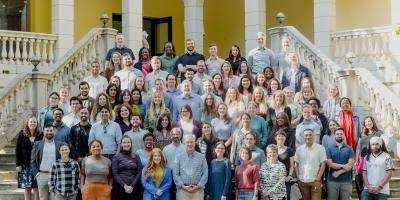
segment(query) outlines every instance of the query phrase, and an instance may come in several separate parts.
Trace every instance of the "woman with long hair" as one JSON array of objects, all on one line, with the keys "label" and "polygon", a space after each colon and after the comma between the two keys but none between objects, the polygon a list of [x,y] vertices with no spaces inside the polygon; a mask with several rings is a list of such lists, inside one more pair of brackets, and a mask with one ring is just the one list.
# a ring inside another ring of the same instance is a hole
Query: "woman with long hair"
[{"label": "woman with long hair", "polygon": [[350,99],[346,97],[342,97],[339,102],[341,110],[339,111],[338,115],[336,115],[335,119],[340,125],[344,130],[346,142],[346,144],[352,147],[354,152],[357,152],[356,151],[355,147],[358,141],[361,136],[361,130],[359,117],[353,113],[352,108],[352,104]]},{"label": "woman with long hair", "polygon": [[147,47],[143,47],[139,50],[138,55],[138,61],[134,66],[134,67],[142,72],[144,77],[146,77],[146,75],[152,71],[152,69],[150,63],[151,55],[150,51]]},{"label": "woman with long hair", "polygon": [[292,120],[291,122],[292,126],[297,126],[302,116],[302,110],[301,105],[297,102],[294,101],[294,90],[290,87],[286,87],[283,89],[287,103],[287,105],[291,110]]},{"label": "woman with long hair", "polygon": [[238,200],[258,200],[258,192],[260,184],[260,171],[258,166],[251,161],[252,157],[251,149],[244,147],[240,150],[240,154],[241,164],[235,168],[236,191],[237,197]]},{"label": "woman with long hair", "polygon": [[362,139],[360,140],[358,146],[357,144],[357,149],[356,154],[357,152],[359,153],[365,151],[368,147],[369,141],[371,137],[376,136],[380,137],[383,135],[383,131],[379,129],[378,128],[375,120],[374,117],[370,116],[366,116],[363,121],[361,125],[362,125],[362,130],[361,135]]},{"label": "woman with long hair", "polygon": [[137,76],[135,79],[133,89],[139,89],[141,93],[143,103],[147,103],[151,96],[151,92],[148,89],[145,83],[145,80],[143,76]]},{"label": "woman with long hair", "polygon": [[215,136],[213,132],[212,127],[210,123],[203,123],[202,128],[202,136],[196,141],[198,151],[204,155],[206,159],[207,163],[207,166],[210,166],[211,160],[213,159],[213,155],[214,149],[218,140]]},{"label": "woman with long hair", "polygon": [[250,127],[251,116],[247,113],[243,113],[240,117],[240,122],[241,120],[242,127],[237,129],[236,130],[232,137],[232,143],[230,156],[230,160],[233,166],[234,165],[240,162],[240,157],[239,153],[240,149],[245,146],[244,145],[245,135],[251,133],[255,134],[255,133]]},{"label": "woman with long hair", "polygon": [[314,97],[316,96],[314,91],[313,89],[309,87],[304,87],[306,88],[302,88],[298,93],[296,93],[294,100],[296,102],[300,104],[301,105],[305,105],[306,103],[309,99],[309,98]]},{"label": "woman with long hair", "polygon": [[281,131],[285,132],[286,136],[285,142],[285,146],[291,147],[294,151],[295,149],[295,128],[291,128],[289,119],[286,113],[284,112],[280,112],[282,113],[278,113],[272,127],[271,131],[269,135],[268,144],[276,144],[276,137],[280,130]]},{"label": "woman with long hair", "polygon": [[143,199],[150,200],[170,200],[170,195],[169,190],[172,184],[172,175],[171,170],[166,166],[166,162],[162,150],[158,148],[154,148],[151,152],[148,164],[143,169],[141,175],[141,182],[144,189]]},{"label": "woman with long hair", "polygon": [[339,112],[340,108],[339,104],[340,96],[339,87],[336,85],[330,85],[328,89],[328,99],[324,102],[323,106],[323,110],[325,115],[328,119],[334,119],[335,114],[338,112]]},{"label": "woman with long hair", "polygon": [[241,77],[245,75],[247,75],[251,81],[253,83],[254,83],[254,79],[253,74],[251,70],[251,69],[246,61],[242,61],[240,64],[239,68],[237,70],[236,75],[240,77]]},{"label": "woman with long hair", "polygon": [[267,96],[268,92],[267,90],[268,86],[268,82],[266,81],[265,74],[263,73],[257,73],[256,75],[255,82],[255,86],[258,86],[263,88],[264,90],[265,96]]},{"label": "woman with long hair", "polygon": [[209,93],[207,95],[206,93],[203,103],[203,107],[201,119],[201,122],[204,123],[206,122],[209,123],[217,116],[217,105],[216,100],[213,94]]},{"label": "woman with long hair", "polygon": [[222,75],[219,73],[217,73],[212,76],[212,81],[214,88],[214,94],[221,98],[223,101],[225,98],[225,88]]},{"label": "woman with long hair", "polygon": [[234,75],[234,72],[231,65],[228,61],[224,61],[221,66],[220,73],[221,71],[223,83],[224,85],[224,89],[227,89],[231,87],[237,87],[239,84],[239,79],[238,77]]},{"label": "woman with long hair", "polygon": [[266,119],[267,112],[269,107],[267,101],[266,101],[263,88],[259,86],[256,86],[253,92],[253,96],[254,102],[258,105],[258,109],[256,112],[257,115],[265,119]]},{"label": "woman with long hair", "polygon": [[[136,114],[140,114],[138,106],[134,105],[132,96],[129,90],[128,89],[124,89],[126,90],[121,91],[119,102],[120,102],[120,105],[125,105],[130,107],[131,108],[131,112]],[[114,110],[114,113],[119,113],[118,108],[117,106]]]},{"label": "woman with long hair", "polygon": [[152,98],[150,106],[148,110],[147,111],[144,121],[144,127],[151,132],[153,132],[157,127],[157,123],[162,114],[170,115],[170,113],[169,109],[165,106],[164,97],[162,92],[154,92]]},{"label": "woman with long hair", "polygon": [[58,107],[62,109],[66,116],[69,112],[70,114],[71,105],[70,107],[69,96],[69,90],[67,88],[63,87],[59,90],[60,99],[59,101],[59,105]]},{"label": "woman with long hair", "polygon": [[[239,71],[239,70],[241,63],[246,62],[246,60],[243,56],[242,58],[240,48],[239,46],[235,44],[231,48],[228,55],[228,58],[226,58],[226,62],[227,60],[231,65],[234,72]],[[236,74],[239,75],[240,73]]]},{"label": "woman with long hair", "polygon": [[142,98],[142,94],[140,90],[134,88],[133,90],[132,88],[131,94],[133,105],[137,106],[139,110],[141,119],[144,119],[146,115],[147,110],[147,106],[146,102],[144,102]]},{"label": "woman with long hair", "polygon": [[182,139],[184,135],[191,134],[195,135],[197,140],[201,135],[202,127],[202,123],[199,121],[193,119],[193,113],[191,107],[187,104],[186,104],[181,107],[179,116],[180,116],[179,120],[175,123],[175,127],[180,128],[181,128],[182,137]]},{"label": "woman with long hair", "polygon": [[278,148],[278,160],[282,163],[284,164],[286,170],[285,181],[287,197],[287,200],[290,200],[290,195],[291,187],[292,183],[291,182],[293,178],[294,170],[294,165],[295,165],[294,161],[295,149],[287,146],[285,145],[286,141],[287,135],[283,130],[279,130],[281,131],[278,131],[275,138],[276,144]]},{"label": "woman with long hair", "polygon": [[290,123],[292,118],[291,115],[291,111],[290,107],[287,106],[286,97],[284,94],[285,93],[281,90],[279,90],[275,92],[272,99],[271,104],[268,110],[267,115],[266,122],[267,120],[269,130],[271,130],[277,115],[278,114],[282,112],[285,112],[287,115],[289,119],[289,121]]},{"label": "woman with long hair", "polygon": [[335,144],[336,144],[335,134],[336,128],[337,130],[340,126],[338,122],[334,120],[329,120],[328,123],[328,129],[324,136],[323,136],[321,145],[324,146],[326,150],[327,149],[331,146]]},{"label": "woman with long hair", "polygon": [[269,131],[267,127],[266,121],[261,117],[255,114],[258,108],[257,109],[257,105],[253,100],[251,103],[250,101],[246,109],[247,113],[251,116],[250,126],[252,130],[256,133],[257,138],[255,138],[257,143],[256,146],[260,148],[260,149],[264,149],[267,143],[268,135],[269,135]]},{"label": "woman with long hair", "polygon": [[281,86],[281,85],[278,79],[274,78],[273,78],[269,80],[267,90],[267,94],[266,99],[268,103],[271,103],[273,96],[275,92],[282,89]]},{"label": "woman with long hair", "polygon": [[269,84],[271,80],[275,78],[275,73],[273,68],[271,67],[268,67],[264,68],[263,72],[265,76],[266,80],[267,83]]},{"label": "woman with long hair", "polygon": [[115,72],[121,70],[123,68],[122,63],[122,57],[121,53],[120,53],[116,51],[111,54],[111,57],[109,61],[109,65],[105,68],[104,74],[105,78],[109,81],[112,76],[113,76]]},{"label": "woman with long hair", "polygon": [[[105,93],[101,93],[97,95],[96,100],[93,107],[91,114],[90,121],[92,125],[100,120],[100,111],[99,109],[104,106],[108,106],[111,110],[111,106],[108,95]],[[115,113],[113,110],[109,118],[113,120],[115,117]]]},{"label": "woman with long hair", "polygon": [[251,81],[250,77],[249,77],[246,75],[245,75],[241,77],[240,82],[238,89],[239,92],[242,98],[242,102],[243,102],[246,107],[248,103],[249,102],[253,100],[253,84]]},{"label": "woman with long hair", "polygon": [[118,110],[115,121],[116,122],[118,123],[121,129],[122,134],[123,134],[128,131],[132,130],[132,125],[130,121],[132,114],[132,110],[130,106],[122,104],[118,106],[117,110]]},{"label": "woman with long hair", "polygon": [[31,154],[34,142],[37,141],[42,140],[43,136],[39,131],[37,118],[33,116],[27,120],[23,129],[19,134],[17,140],[15,149],[16,159],[16,170],[18,173],[18,188],[23,188],[24,192],[25,200],[31,200],[32,194],[32,189],[34,193],[34,199],[39,200],[39,196],[37,183],[32,173],[31,162]]},{"label": "woman with long hair", "polygon": [[207,197],[211,200],[231,200],[230,196],[231,190],[230,191],[232,169],[231,168],[231,163],[227,157],[227,149],[223,142],[221,141],[216,144],[214,152],[216,156],[211,162],[209,170],[208,183],[208,193]]},{"label": "woman with long hair", "polygon": [[231,143],[232,143],[232,136],[234,132],[235,128],[234,122],[233,121],[228,115],[228,107],[225,103],[220,103],[217,108],[217,117],[212,120],[211,122],[215,135],[218,140],[223,141],[226,147],[230,147]]},{"label": "woman with long hair", "polygon": [[161,115],[157,123],[157,127],[155,131],[153,132],[154,138],[154,146],[161,149],[165,149],[163,148],[172,142],[172,140],[170,134],[171,131],[173,126],[172,123],[172,121],[170,115],[164,113],[164,114]]},{"label": "woman with long hair", "polygon": [[116,84],[111,83],[107,86],[106,93],[109,97],[110,102],[111,106],[111,108],[115,108],[119,103],[119,93],[118,88]]},{"label": "woman with long hair", "polygon": [[242,101],[241,102],[241,97],[238,90],[234,87],[230,87],[226,92],[225,103],[228,107],[228,115],[234,122],[235,126],[238,126],[240,119],[238,119],[238,115],[239,116],[245,111],[245,107]]}]

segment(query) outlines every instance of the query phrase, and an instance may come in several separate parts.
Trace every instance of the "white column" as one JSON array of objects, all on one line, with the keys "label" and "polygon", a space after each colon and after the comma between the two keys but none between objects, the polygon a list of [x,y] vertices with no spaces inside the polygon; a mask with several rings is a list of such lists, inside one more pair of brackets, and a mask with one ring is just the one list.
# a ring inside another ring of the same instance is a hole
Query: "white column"
[{"label": "white column", "polygon": [[193,39],[195,42],[196,48],[196,52],[203,53],[203,37],[204,33],[203,16],[203,10],[204,0],[184,0],[184,22],[185,40],[188,39]]},{"label": "white column", "polygon": [[257,46],[257,32],[266,32],[266,4],[265,0],[244,0],[245,8],[245,54],[246,56],[249,51]]},{"label": "white column", "polygon": [[52,33],[57,35],[57,41],[54,48],[55,56],[56,60],[64,55],[67,51],[73,47],[74,43],[74,0],[52,0]]},{"label": "white column", "polygon": [[324,52],[327,56],[331,57],[331,42],[330,33],[336,30],[336,0],[314,0],[314,42],[316,46]]},{"label": "white column", "polygon": [[122,31],[125,37],[125,42],[127,47],[131,48],[134,52],[136,54],[143,45],[142,42],[143,36],[142,31],[143,33],[143,8],[143,0],[122,0]]},{"label": "white column", "polygon": [[399,13],[400,7],[400,1],[398,0],[391,0],[391,24],[393,28],[391,32],[389,45],[392,56],[392,60],[393,64],[392,66],[397,66],[399,71],[400,69],[400,35],[395,35],[395,31],[400,25],[400,11]]}]

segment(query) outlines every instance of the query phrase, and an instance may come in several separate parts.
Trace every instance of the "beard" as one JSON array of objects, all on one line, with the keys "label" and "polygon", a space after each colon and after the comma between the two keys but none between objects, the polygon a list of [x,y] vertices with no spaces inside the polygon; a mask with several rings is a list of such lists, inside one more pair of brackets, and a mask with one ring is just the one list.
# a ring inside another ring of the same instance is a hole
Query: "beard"
[{"label": "beard", "polygon": [[381,148],[382,149],[380,146],[379,148],[373,149],[372,148],[372,152],[376,154],[377,153],[381,152]]},{"label": "beard", "polygon": [[343,142],[343,138],[336,138],[336,140],[335,138],[336,142],[341,143]]},{"label": "beard", "polygon": [[54,138],[54,134],[48,134],[44,137],[48,140],[52,140]]}]

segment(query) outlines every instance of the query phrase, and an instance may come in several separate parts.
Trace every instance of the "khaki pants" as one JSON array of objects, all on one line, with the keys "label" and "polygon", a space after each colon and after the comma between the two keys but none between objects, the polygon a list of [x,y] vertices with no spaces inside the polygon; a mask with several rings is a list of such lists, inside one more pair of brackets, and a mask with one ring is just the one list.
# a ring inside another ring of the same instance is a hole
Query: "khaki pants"
[{"label": "khaki pants", "polygon": [[78,196],[76,194],[71,196],[67,197],[57,194],[55,194],[55,200],[76,200],[76,196]]},{"label": "khaki pants", "polygon": [[303,200],[321,200],[321,198],[322,186],[321,181],[307,182],[307,183],[299,181],[298,183],[299,187],[302,197]]},{"label": "khaki pants", "polygon": [[39,198],[41,200],[54,200],[54,194],[51,192],[49,192],[49,188],[48,184],[49,178],[49,173],[42,172],[38,172],[37,176],[36,174],[37,186],[38,184]]},{"label": "khaki pants", "polygon": [[204,198],[204,191],[203,189],[199,189],[197,192],[193,193],[191,193],[181,189],[178,189],[177,194],[177,200],[203,200]]},{"label": "khaki pants", "polygon": [[87,183],[81,188],[82,198],[84,200],[110,200],[111,192],[111,186],[107,185],[109,184],[101,183]]}]

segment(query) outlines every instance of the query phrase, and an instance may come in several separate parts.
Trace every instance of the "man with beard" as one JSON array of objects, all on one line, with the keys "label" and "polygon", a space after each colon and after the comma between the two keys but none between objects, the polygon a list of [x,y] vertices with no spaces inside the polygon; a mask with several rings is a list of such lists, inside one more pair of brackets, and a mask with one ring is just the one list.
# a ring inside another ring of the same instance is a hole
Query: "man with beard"
[{"label": "man with beard", "polygon": [[203,55],[196,52],[195,51],[195,41],[192,39],[187,39],[186,42],[186,47],[187,51],[184,55],[180,56],[177,62],[178,69],[179,73],[178,77],[179,81],[178,80],[179,83],[186,79],[185,78],[183,75],[189,67],[195,71],[197,71],[197,65],[196,65],[198,60],[205,60],[204,56]]},{"label": "man with beard", "polygon": [[38,186],[39,194],[39,199],[44,200],[54,199],[53,194],[49,190],[48,182],[49,178],[49,172],[52,166],[60,156],[58,149],[59,149],[62,144],[54,140],[54,132],[52,124],[46,124],[44,127],[44,139],[39,141],[35,142],[32,149],[31,159],[32,175],[36,178]]},{"label": "man with beard", "polygon": [[53,112],[53,116],[54,120],[53,124],[54,132],[54,140],[56,141],[63,142],[69,144],[70,140],[70,128],[65,124],[62,121],[64,113],[62,109],[60,108],[56,108]]},{"label": "man with beard", "polygon": [[71,108],[71,112],[63,117],[62,121],[69,127],[71,128],[74,124],[75,125],[80,122],[79,112],[82,106],[82,102],[79,98],[75,97],[71,97],[70,102]]},{"label": "man with beard", "polygon": [[[202,93],[202,88],[198,84],[194,82],[194,73],[195,73],[193,69],[190,68],[186,70],[185,75],[185,80],[189,81],[191,83],[192,87],[192,93],[196,93],[194,94],[201,95]],[[181,87],[182,87],[182,83],[180,84],[179,84],[177,88],[178,90],[182,90]],[[200,61],[202,61],[201,59]]]},{"label": "man with beard", "polygon": [[[164,101],[166,107],[171,111],[175,110],[174,109],[175,103],[174,105],[173,97],[170,96],[165,90],[165,84],[163,79],[157,78],[155,81],[155,92],[159,92],[163,93]],[[147,105],[147,109],[149,109],[152,101],[152,97],[150,97],[147,102],[146,105]]]},{"label": "man with beard", "polygon": [[148,131],[144,129],[141,128],[142,121],[140,115],[136,113],[134,114],[132,114],[131,118],[132,130],[125,132],[124,135],[129,135],[132,140],[132,144],[135,149],[136,150],[143,149],[144,147],[143,136],[148,133]]},{"label": "man with beard", "polygon": [[202,86],[204,81],[207,80],[211,80],[212,78],[206,72],[207,67],[206,66],[205,62],[203,60],[199,60],[197,63],[197,72],[193,77],[193,82],[198,85],[201,86]]},{"label": "man with beard", "polygon": [[386,148],[381,137],[373,136],[370,140],[370,146],[369,151],[366,157],[364,158],[363,171],[364,189],[361,195],[361,199],[387,199],[390,194],[389,181],[393,175],[394,167],[393,162],[390,156],[387,152]]},{"label": "man with beard", "polygon": [[89,95],[90,97],[95,98],[97,97],[97,95],[103,92],[107,89],[108,83],[107,79],[104,77],[100,75],[100,63],[97,61],[93,61],[91,64],[91,75],[84,78],[84,81],[88,82],[90,86],[91,89]]},{"label": "man with beard", "polygon": [[178,96],[175,100],[175,107],[172,113],[173,113],[173,119],[174,121],[178,121],[180,116],[179,113],[183,105],[187,104],[191,107],[193,114],[191,117],[195,120],[200,121],[201,121],[201,111],[203,107],[203,103],[201,97],[198,95],[192,92],[192,86],[189,80],[184,80],[181,85],[181,88],[182,94]]},{"label": "man with beard", "polygon": [[157,79],[161,79],[165,80],[168,74],[168,72],[161,70],[161,64],[160,57],[156,56],[153,56],[151,59],[151,66],[153,70],[151,73],[147,74],[145,78],[145,82],[147,86],[147,88],[154,88],[155,86],[155,80]]},{"label": "man with beard", "polygon": [[84,157],[88,156],[89,152],[88,142],[89,134],[90,130],[92,126],[89,123],[89,112],[87,108],[81,108],[79,112],[80,121],[76,125],[72,126],[70,131],[71,141],[71,153],[73,158],[78,160],[80,162]]},{"label": "man with beard", "polygon": [[335,132],[335,136],[336,144],[332,146],[327,149],[327,158],[328,174],[327,180],[328,182],[327,186],[328,190],[328,200],[346,199],[350,199],[352,191],[352,170],[354,163],[354,152],[351,147],[344,143],[344,128],[338,128]]},{"label": "man with beard", "polygon": [[[256,136],[254,133],[250,132],[245,135],[245,139],[244,141],[245,147],[249,148],[251,151],[252,156],[251,157],[251,161],[255,164],[260,168],[265,161],[266,163],[266,158],[265,154],[263,150],[256,146]],[[237,160],[239,161],[235,164],[238,166],[240,165],[240,160]]]},{"label": "man with beard", "polygon": [[87,108],[90,114],[93,108],[94,102],[95,104],[95,99],[89,96],[89,92],[90,88],[89,84],[85,81],[81,81],[83,82],[80,82],[79,87],[80,94],[77,97],[81,100],[82,104],[82,107]]},{"label": "man with beard", "polygon": [[133,63],[133,62],[132,58],[130,54],[124,54],[122,58],[123,69],[115,73],[115,76],[117,76],[120,78],[121,82],[121,91],[127,89],[130,91],[133,89],[134,84],[133,84],[137,76],[143,76],[142,72],[141,71],[137,69],[132,67]]}]

